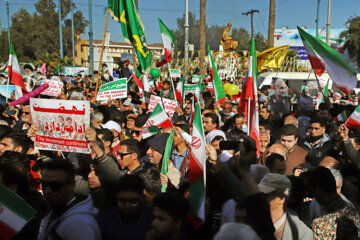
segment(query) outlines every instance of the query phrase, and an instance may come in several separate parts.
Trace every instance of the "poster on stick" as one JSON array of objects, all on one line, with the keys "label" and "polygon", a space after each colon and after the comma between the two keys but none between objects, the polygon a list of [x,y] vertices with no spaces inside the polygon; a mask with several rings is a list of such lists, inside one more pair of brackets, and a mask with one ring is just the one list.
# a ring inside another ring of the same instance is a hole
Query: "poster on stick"
[{"label": "poster on stick", "polygon": [[45,95],[57,97],[61,92],[63,88],[63,83],[55,80],[45,79],[44,79],[41,84],[49,84],[49,87],[40,94]]},{"label": "poster on stick", "polygon": [[192,83],[196,83],[195,84],[199,82],[200,81],[201,83],[202,79],[202,75],[192,75]]},{"label": "poster on stick", "polygon": [[100,88],[97,95],[97,101],[107,100],[110,98],[112,99],[127,98],[127,80],[126,78],[122,78],[115,81],[110,82],[106,84],[103,84]]},{"label": "poster on stick", "polygon": [[34,145],[36,149],[56,151],[90,153],[88,143],[85,138],[85,132],[88,127],[90,127],[90,101],[56,100],[31,98],[30,103],[32,120],[37,129]]},{"label": "poster on stick", "polygon": [[162,98],[158,96],[152,95],[151,94],[150,103],[149,101],[148,111],[151,112],[154,110],[158,102],[159,103],[163,106],[163,107],[165,111],[169,116],[171,119],[176,109],[176,102],[172,100],[166,98]]},{"label": "poster on stick", "polygon": [[181,69],[171,69],[170,72],[170,77],[173,78],[181,78]]}]

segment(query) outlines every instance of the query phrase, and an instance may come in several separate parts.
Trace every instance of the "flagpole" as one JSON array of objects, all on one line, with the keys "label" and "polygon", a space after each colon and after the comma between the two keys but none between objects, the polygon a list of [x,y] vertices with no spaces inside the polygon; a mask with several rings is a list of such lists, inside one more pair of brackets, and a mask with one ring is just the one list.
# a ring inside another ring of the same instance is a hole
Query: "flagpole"
[{"label": "flagpole", "polygon": [[178,102],[176,98],[176,93],[172,77],[171,76],[170,65],[171,64],[167,63],[169,71],[170,78],[173,90],[173,94],[175,102],[176,102],[176,106],[179,106]]},{"label": "flagpole", "polygon": [[248,98],[248,116],[246,117],[248,117],[247,121],[248,119],[247,124],[248,127],[247,128],[247,135],[250,135],[250,126],[249,128],[250,120],[250,114],[251,104],[251,100],[252,99]]},{"label": "flagpole", "polygon": [[96,97],[97,95],[99,84],[100,73],[102,64],[102,60],[104,48],[105,39],[106,35],[108,20],[110,9],[109,7],[107,10],[107,13],[105,25],[103,38],[101,52],[100,57],[98,74],[96,83],[95,96]]},{"label": "flagpole", "polygon": [[6,103],[8,103],[9,87],[9,74],[8,72],[7,84],[7,88],[6,99]]}]

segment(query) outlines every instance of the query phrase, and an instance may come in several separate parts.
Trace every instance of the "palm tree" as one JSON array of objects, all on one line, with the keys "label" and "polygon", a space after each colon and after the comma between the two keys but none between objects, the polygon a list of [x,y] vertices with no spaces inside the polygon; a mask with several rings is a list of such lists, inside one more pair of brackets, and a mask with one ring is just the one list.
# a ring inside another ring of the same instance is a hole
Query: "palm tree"
[{"label": "palm tree", "polygon": [[275,8],[276,0],[270,0],[269,18],[268,38],[268,48],[274,47],[274,36],[275,18]]},{"label": "palm tree", "polygon": [[199,30],[200,34],[199,38],[200,50],[200,73],[203,77],[205,74],[205,64],[204,66],[205,60],[204,62],[205,50],[206,32],[206,0],[200,0],[200,28]]},{"label": "palm tree", "polygon": [[360,16],[349,19],[346,23],[348,30],[345,31],[340,34],[340,39],[345,39],[344,50],[347,50],[351,58],[355,58],[357,61],[358,67],[360,67]]}]

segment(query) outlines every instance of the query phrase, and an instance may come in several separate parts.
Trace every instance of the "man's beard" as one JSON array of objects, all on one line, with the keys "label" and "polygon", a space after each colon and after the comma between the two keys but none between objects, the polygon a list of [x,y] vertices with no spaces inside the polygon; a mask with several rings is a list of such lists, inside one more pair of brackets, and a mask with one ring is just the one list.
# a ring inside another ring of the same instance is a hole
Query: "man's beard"
[{"label": "man's beard", "polygon": [[318,136],[310,136],[310,140],[311,142],[315,142],[322,138],[324,136],[322,135]]}]

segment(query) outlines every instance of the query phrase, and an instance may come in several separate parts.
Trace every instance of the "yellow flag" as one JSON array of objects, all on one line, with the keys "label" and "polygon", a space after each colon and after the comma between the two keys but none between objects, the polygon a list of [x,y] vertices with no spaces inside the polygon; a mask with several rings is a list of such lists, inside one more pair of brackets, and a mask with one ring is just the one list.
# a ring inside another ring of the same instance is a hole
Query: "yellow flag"
[{"label": "yellow flag", "polygon": [[285,45],[287,46],[283,46],[275,47],[271,48],[259,53],[257,53],[257,67],[258,71],[269,68],[280,68],[283,62],[284,61],[289,48],[289,45]]}]

